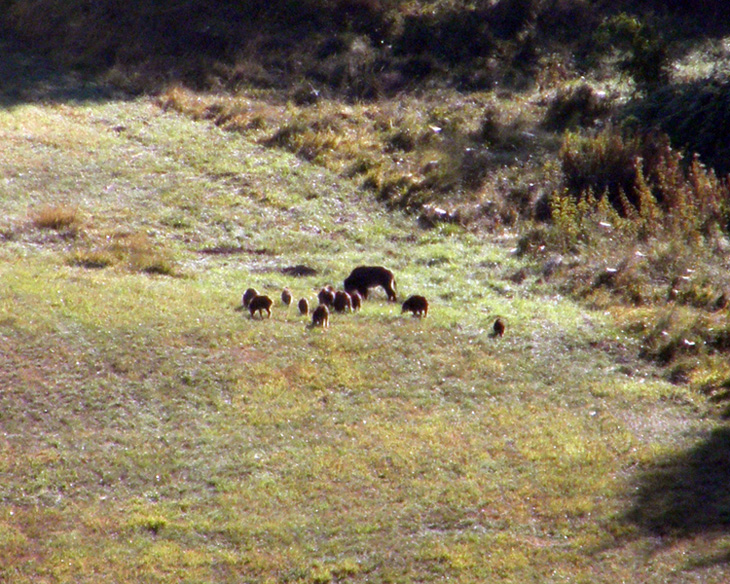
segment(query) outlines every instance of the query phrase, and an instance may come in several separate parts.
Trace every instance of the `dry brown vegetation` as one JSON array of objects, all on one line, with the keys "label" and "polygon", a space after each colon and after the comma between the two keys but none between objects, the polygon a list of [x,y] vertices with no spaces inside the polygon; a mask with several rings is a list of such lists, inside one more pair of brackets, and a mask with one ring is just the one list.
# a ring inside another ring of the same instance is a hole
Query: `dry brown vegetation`
[{"label": "dry brown vegetation", "polygon": [[78,208],[60,205],[46,205],[37,209],[33,209],[30,213],[30,219],[33,226],[39,229],[49,229],[57,231],[76,231],[79,227],[81,223]]}]

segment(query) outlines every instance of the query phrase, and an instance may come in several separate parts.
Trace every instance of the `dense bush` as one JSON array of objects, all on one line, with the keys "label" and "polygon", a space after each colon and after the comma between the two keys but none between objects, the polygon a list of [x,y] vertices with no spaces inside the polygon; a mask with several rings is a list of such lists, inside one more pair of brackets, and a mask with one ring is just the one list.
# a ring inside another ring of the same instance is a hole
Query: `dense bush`
[{"label": "dense bush", "polygon": [[544,125],[547,129],[558,131],[568,129],[574,129],[580,126],[589,127],[598,119],[607,114],[610,110],[609,101],[604,94],[599,93],[586,83],[582,83],[575,86],[560,89],[550,101],[545,116]]},{"label": "dense bush", "polygon": [[669,56],[667,42],[655,29],[637,16],[621,13],[608,19],[600,26],[595,35],[599,47],[610,47],[621,52],[625,55],[621,63],[622,69],[633,78],[637,86],[642,89],[655,87],[665,82],[668,78],[667,69]]},{"label": "dense bush", "polygon": [[481,14],[471,11],[460,11],[445,15],[410,15],[405,18],[401,33],[397,39],[395,49],[398,54],[429,54],[448,63],[454,64],[484,54],[494,46],[489,24]]},{"label": "dense bush", "polygon": [[730,189],[727,180],[718,179],[714,172],[703,166],[696,156],[687,161],[670,146],[667,136],[655,132],[647,134],[628,133],[611,128],[593,136],[567,134],[560,156],[565,191],[552,195],[552,215],[556,228],[565,241],[572,242],[587,238],[596,222],[604,220],[643,240],[658,235],[663,231],[687,241],[711,235],[717,231],[728,232],[730,216]]},{"label": "dense bush", "polygon": [[[340,92],[357,79],[363,86],[351,91],[355,100],[401,90],[426,78],[465,89],[483,89],[505,81],[527,86],[531,77],[540,71],[539,58],[546,51],[586,51],[602,16],[613,14],[600,29],[601,50],[622,50],[626,71],[641,85],[651,86],[665,78],[667,57],[666,42],[649,23],[657,2],[624,0],[613,4],[590,0],[483,0],[468,3],[451,0],[413,3],[402,0],[274,0],[259,2],[252,0],[194,0],[182,3],[169,0],[154,2],[107,0],[6,0],[0,3],[0,25],[66,63],[96,68],[120,67],[140,71],[139,80],[150,79],[151,90],[159,90],[160,80],[170,79],[198,86],[234,87],[245,82],[288,85],[306,78]],[[361,78],[362,67],[352,67],[352,45],[357,37],[372,48],[369,67],[379,75]],[[690,3],[672,2],[675,18],[728,12],[721,2],[704,3],[704,12]],[[231,68],[216,66],[223,62]]]},{"label": "dense bush", "polygon": [[639,203],[636,187],[639,173],[649,176],[655,171],[660,151],[667,153],[668,144],[657,144],[662,138],[654,134],[650,138],[626,132],[614,128],[610,128],[594,135],[575,133],[566,134],[559,156],[565,188],[576,198],[584,197],[588,192],[599,198],[606,196],[619,213],[626,214],[625,201],[637,208]]}]

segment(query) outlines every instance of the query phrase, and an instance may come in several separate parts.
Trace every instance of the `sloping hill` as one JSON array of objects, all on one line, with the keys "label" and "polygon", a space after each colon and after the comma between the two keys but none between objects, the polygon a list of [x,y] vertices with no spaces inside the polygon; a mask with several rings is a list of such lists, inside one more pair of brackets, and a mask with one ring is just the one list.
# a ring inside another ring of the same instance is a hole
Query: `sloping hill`
[{"label": "sloping hill", "polygon": [[[2,232],[0,247],[0,579],[10,582],[367,582],[683,581],[726,582],[726,441],[696,394],[663,381],[637,359],[638,347],[605,312],[590,312],[544,286],[550,270],[530,271],[513,252],[514,234],[475,235],[446,224],[424,231],[409,217],[387,212],[354,184],[279,150],[264,149],[239,134],[162,109],[152,98],[125,98],[56,73],[0,113]],[[310,299],[326,283],[337,285],[359,263],[387,264],[396,272],[400,297],[419,292],[432,302],[428,319],[410,318],[376,291],[358,314],[333,315],[329,330],[309,329],[305,320],[277,301],[282,286]],[[260,321],[239,310],[240,295],[250,285],[276,299],[272,318]],[[504,338],[489,335],[497,314],[508,323]],[[297,278],[282,269],[303,264],[317,272]]]}]

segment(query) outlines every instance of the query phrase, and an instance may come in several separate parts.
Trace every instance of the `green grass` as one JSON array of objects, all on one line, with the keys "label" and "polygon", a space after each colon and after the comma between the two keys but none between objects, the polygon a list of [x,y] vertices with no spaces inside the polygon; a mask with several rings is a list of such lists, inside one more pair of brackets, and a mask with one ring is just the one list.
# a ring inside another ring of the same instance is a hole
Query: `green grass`
[{"label": "green grass", "polygon": [[[725,581],[728,537],[723,529],[658,533],[632,517],[644,471],[662,468],[707,442],[715,425],[702,396],[666,382],[637,357],[640,346],[608,312],[587,310],[531,278],[518,285],[509,276],[526,264],[512,253],[514,236],[495,239],[449,227],[424,231],[400,213],[388,213],[350,182],[288,154],[255,145],[242,136],[159,108],[149,99],[66,105],[22,105],[0,113],[3,222],[0,249],[0,580],[11,582],[442,582],[504,582]],[[428,319],[410,318],[377,291],[358,314],[332,316],[330,330],[308,329],[306,320],[277,301],[282,286],[311,299],[324,283],[339,285],[354,265],[380,262],[395,270],[400,297],[422,292],[432,303]],[[79,209],[74,238],[34,225],[31,219],[42,204]],[[251,285],[276,299],[271,320],[253,320],[238,308],[243,290]],[[151,273],[130,260],[136,245],[165,259],[170,271]],[[317,269],[319,275],[295,279],[280,269],[302,263]],[[97,253],[112,260],[92,270],[75,259]],[[497,314],[508,322],[504,339],[489,336]],[[224,246],[236,253],[201,253]]]}]

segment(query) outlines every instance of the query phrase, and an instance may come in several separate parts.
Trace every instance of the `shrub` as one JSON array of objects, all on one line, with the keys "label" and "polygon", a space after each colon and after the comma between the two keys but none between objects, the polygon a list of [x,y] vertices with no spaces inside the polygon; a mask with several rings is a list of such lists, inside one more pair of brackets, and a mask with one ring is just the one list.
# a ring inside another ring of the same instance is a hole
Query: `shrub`
[{"label": "shrub", "polygon": [[33,226],[39,229],[48,229],[58,231],[63,231],[75,235],[80,227],[81,223],[80,215],[77,207],[64,205],[46,205],[31,211],[30,215],[30,219]]},{"label": "shrub", "polygon": [[485,54],[494,47],[490,24],[481,13],[473,10],[455,10],[447,12],[427,12],[423,14],[413,14],[405,17],[401,31],[394,44],[395,54],[404,55],[429,54],[450,64],[456,64]]},{"label": "shrub", "polygon": [[285,149],[294,152],[298,151],[302,136],[308,132],[308,127],[303,121],[295,121],[283,125],[276,130],[271,136],[263,140],[262,144],[268,147],[276,147]]},{"label": "shrub", "polygon": [[654,324],[646,330],[642,342],[641,356],[665,366],[671,366],[668,373],[672,378],[678,375],[683,383],[692,371],[700,368],[710,360],[714,359],[726,362],[725,357],[730,349],[730,330],[726,315],[709,314],[673,307],[667,311],[659,314]]},{"label": "shrub", "polygon": [[600,12],[596,10],[594,2],[587,0],[552,0],[552,1],[539,3],[540,13],[536,24],[539,28],[541,34],[549,35],[563,43],[568,44],[575,41],[575,30],[588,31],[593,30],[596,25],[596,19],[600,18]]},{"label": "shrub", "polygon": [[112,266],[116,263],[117,259],[113,253],[106,249],[81,249],[73,252],[69,258],[68,263],[71,265],[91,269],[101,269]]},{"label": "shrub", "polygon": [[597,92],[588,84],[584,83],[578,85],[562,89],[549,101],[543,124],[547,129],[557,131],[580,126],[590,126],[598,119],[608,113],[610,109],[608,102],[605,96]]},{"label": "shrub", "polygon": [[500,38],[513,38],[521,31],[530,25],[537,18],[538,8],[540,3],[535,0],[501,0],[493,5],[487,13],[491,27]]},{"label": "shrub", "polygon": [[625,56],[620,65],[621,69],[632,77],[638,88],[647,89],[655,87],[667,81],[668,47],[663,38],[650,26],[635,16],[621,13],[606,20],[599,28],[596,34],[596,38],[599,46],[612,48],[624,52]]},{"label": "shrub", "polygon": [[145,235],[141,234],[137,234],[132,236],[120,239],[116,242],[113,248],[116,252],[124,256],[130,269],[150,274],[169,275],[174,275],[176,272],[174,264],[166,251],[155,246],[153,242]]},{"label": "shrub", "polygon": [[590,192],[599,197],[607,196],[611,203],[619,212],[624,213],[622,193],[628,197],[630,203],[637,205],[633,193],[637,178],[638,165],[642,160],[642,140],[637,136],[630,136],[612,128],[595,135],[586,135],[575,133],[566,133],[559,156],[565,188],[578,199]]},{"label": "shrub", "polygon": [[73,251],[68,259],[68,264],[91,269],[100,269],[116,265],[121,265],[133,271],[151,274],[170,275],[177,275],[177,270],[169,252],[156,244],[146,234],[135,234],[123,233],[109,236],[101,242],[88,242],[86,248],[81,247]]},{"label": "shrub", "polygon": [[713,171],[706,169],[695,156],[686,165],[681,153],[673,150],[666,135],[655,132],[643,134],[622,132],[614,128],[610,128],[594,136],[568,134],[559,154],[565,189],[576,199],[607,197],[611,204],[622,216],[651,229],[661,225],[683,235],[708,235],[716,227],[727,231],[730,194],[727,181],[718,179]]}]

